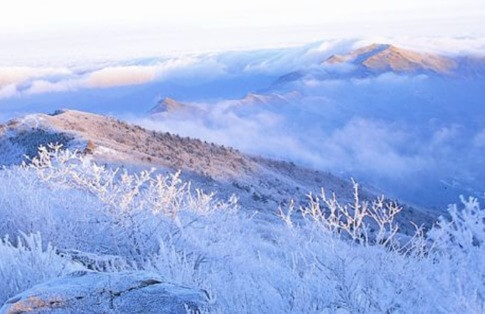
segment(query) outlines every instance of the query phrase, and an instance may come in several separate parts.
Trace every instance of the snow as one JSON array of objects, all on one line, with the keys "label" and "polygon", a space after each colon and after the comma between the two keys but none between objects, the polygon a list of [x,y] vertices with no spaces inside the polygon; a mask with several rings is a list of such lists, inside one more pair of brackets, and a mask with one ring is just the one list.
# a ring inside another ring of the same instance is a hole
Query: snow
[{"label": "snow", "polygon": [[[133,175],[102,167],[71,153],[60,151],[43,156],[30,166],[6,168],[0,172],[0,216],[8,218],[0,221],[0,231],[10,236],[0,244],[0,289],[2,293],[0,303],[39,283],[35,291],[44,294],[43,282],[52,278],[57,283],[75,284],[75,280],[59,278],[76,268],[99,267],[96,271],[116,273],[143,271],[162,277],[170,283],[207,291],[211,312],[230,313],[373,313],[377,312],[420,313],[440,312],[445,313],[484,312],[485,274],[482,266],[485,261],[485,212],[476,199],[463,199],[461,205],[450,207],[450,219],[442,218],[431,231],[419,230],[412,239],[398,238],[389,242],[360,238],[373,225],[366,223],[357,227],[329,227],[332,205],[337,216],[348,210],[355,215],[355,203],[364,212],[365,200],[347,205],[337,199],[317,199],[305,208],[303,217],[297,210],[287,216],[288,208],[281,208],[281,219],[269,217],[241,207],[234,198],[226,200],[192,189],[176,176],[160,177],[146,172]],[[20,230],[32,235],[16,240]],[[346,237],[347,230],[358,237]],[[91,261],[97,258],[101,261],[97,265]],[[75,288],[66,290],[74,294]]]},{"label": "snow", "polygon": [[[184,312],[187,304],[204,304],[200,312],[223,313],[485,313],[485,209],[483,203],[484,110],[483,59],[457,54],[470,39],[452,41],[456,51],[439,51],[458,64],[452,73],[421,71],[368,71],[356,62],[336,65],[321,64],[332,55],[341,54],[330,60],[343,61],[356,41],[335,41],[285,49],[215,53],[175,58],[153,58],[74,67],[54,77],[34,73],[0,88],[1,120],[21,112],[48,111],[61,107],[76,108],[49,114],[35,113],[0,126],[0,253],[0,312],[41,308],[76,311],[97,306],[96,312],[152,311]],[[161,114],[146,115],[156,102],[172,96],[171,104],[185,104]],[[378,195],[382,189],[393,197],[422,205],[412,207]],[[115,301],[106,290],[128,292]],[[341,178],[352,176],[365,183],[361,186]],[[79,110],[116,115],[112,118]],[[410,59],[419,55],[406,51]]]}]

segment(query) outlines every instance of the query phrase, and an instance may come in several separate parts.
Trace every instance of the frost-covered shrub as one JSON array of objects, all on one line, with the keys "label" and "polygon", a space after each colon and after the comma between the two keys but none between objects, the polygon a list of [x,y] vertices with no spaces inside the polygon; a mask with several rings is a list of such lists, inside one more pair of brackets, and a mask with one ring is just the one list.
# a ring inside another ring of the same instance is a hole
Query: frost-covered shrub
[{"label": "frost-covered shrub", "polygon": [[8,139],[2,139],[0,142],[0,166],[16,164],[20,163],[24,157],[25,151],[22,147]]},{"label": "frost-covered shrub", "polygon": [[27,235],[23,234],[13,242],[6,238],[0,241],[0,304],[3,304],[8,298],[37,284],[50,279],[75,271],[84,269],[81,265],[73,262],[70,259],[61,257],[56,253],[56,249],[49,244],[43,244],[40,234],[33,234]]},{"label": "frost-covered shrub", "polygon": [[461,197],[461,206],[453,205],[448,207],[449,218],[441,217],[436,226],[427,234],[432,244],[430,256],[435,260],[434,268],[442,272],[430,281],[437,290],[450,286],[455,289],[449,289],[447,303],[442,306],[451,312],[485,313],[485,209],[480,207],[478,200],[474,198],[465,199]]},{"label": "frost-covered shrub", "polygon": [[117,254],[141,263],[147,253],[158,251],[158,238],[163,230],[181,230],[180,216],[201,216],[220,211],[231,212],[237,209],[237,199],[233,197],[226,201],[221,201],[215,198],[213,193],[207,194],[200,190],[193,190],[189,184],[181,181],[178,173],[166,176],[154,173],[154,169],[131,175],[127,170],[115,169],[97,165],[81,154],[67,150],[62,150],[56,145],[52,145],[48,148],[40,146],[39,155],[20,167],[12,167],[0,173],[0,177],[4,182],[0,190],[5,195],[12,195],[0,201],[0,213],[10,218],[0,222],[0,231],[15,237],[18,229],[27,232],[41,232],[46,239],[55,243],[61,248],[93,251],[105,254]]},{"label": "frost-covered shrub", "polygon": [[[134,174],[123,170],[100,166],[82,155],[54,147],[41,149],[39,157],[21,167],[10,167],[0,172],[0,232],[16,239],[20,231],[30,233],[41,232],[44,241],[52,242],[58,250],[37,245],[35,256],[26,261],[28,249],[5,241],[1,247],[9,258],[0,257],[0,264],[12,272],[24,263],[44,276],[38,280],[63,273],[57,268],[72,259],[99,270],[143,269],[157,272],[170,280],[205,289],[211,299],[213,312],[230,313],[368,313],[484,313],[485,212],[474,199],[464,201],[463,207],[453,206],[449,208],[450,217],[441,219],[427,235],[418,227],[416,237],[404,242],[398,236],[398,228],[393,219],[401,208],[380,198],[371,204],[359,201],[357,185],[354,204],[340,204],[336,196],[311,196],[307,205],[301,208],[271,213],[257,213],[239,209],[236,199],[218,200],[215,195],[192,189],[189,183],[182,182],[177,173],[167,176],[160,175],[154,170]],[[6,297],[32,282],[14,289],[4,288]],[[47,251],[51,253],[52,263],[43,263]],[[0,282],[1,292],[5,281],[10,288],[9,280]],[[11,252],[25,252],[17,257]]]},{"label": "frost-covered shrub", "polygon": [[437,228],[434,228],[428,235],[433,241],[433,248],[443,254],[448,254],[451,247],[458,252],[469,254],[478,251],[485,246],[485,210],[481,209],[478,200],[474,198],[465,199],[464,197],[461,197],[461,202],[462,208],[455,204],[449,206],[448,211],[450,218],[441,217],[437,223]]},{"label": "frost-covered shrub", "polygon": [[[323,188],[320,195],[308,194],[308,204],[300,206],[299,211],[303,218],[321,227],[324,231],[332,233],[333,236],[344,239],[348,239],[361,245],[378,244],[396,249],[400,246],[395,237],[400,229],[394,219],[403,208],[396,203],[385,200],[384,196],[378,197],[374,202],[362,201],[359,194],[359,185],[353,180],[354,198],[353,204],[341,204],[334,192],[330,198],[328,198]],[[286,213],[279,207],[279,215],[286,224],[290,227],[294,227],[293,216],[295,209],[294,202],[291,202]]]}]

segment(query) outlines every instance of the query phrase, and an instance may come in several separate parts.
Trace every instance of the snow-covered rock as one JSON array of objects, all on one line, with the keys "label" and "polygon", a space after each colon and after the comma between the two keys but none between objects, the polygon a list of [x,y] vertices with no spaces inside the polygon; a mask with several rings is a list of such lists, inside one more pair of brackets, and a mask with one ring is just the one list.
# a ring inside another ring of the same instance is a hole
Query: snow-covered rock
[{"label": "snow-covered rock", "polygon": [[0,310],[0,314],[28,313],[172,313],[198,312],[207,306],[207,300],[204,291],[190,288],[167,282],[162,278],[151,273],[139,271],[135,272],[105,273],[101,272],[79,271],[62,277],[40,284],[9,299]]}]

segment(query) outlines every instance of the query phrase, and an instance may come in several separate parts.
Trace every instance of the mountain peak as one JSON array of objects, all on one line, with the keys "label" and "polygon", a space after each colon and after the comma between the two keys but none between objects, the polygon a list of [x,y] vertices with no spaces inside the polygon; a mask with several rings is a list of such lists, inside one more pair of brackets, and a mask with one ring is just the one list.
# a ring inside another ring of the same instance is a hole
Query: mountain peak
[{"label": "mountain peak", "polygon": [[148,113],[153,115],[154,114],[158,114],[168,112],[174,112],[188,107],[188,105],[178,102],[174,99],[167,97],[166,97],[161,100],[153,107],[150,109]]},{"label": "mountain peak", "polygon": [[354,50],[347,54],[341,55],[334,55],[328,58],[324,63],[333,64],[348,62],[364,68],[367,70],[378,73],[390,71],[402,73],[431,72],[438,74],[450,74],[457,66],[455,61],[449,58],[437,55],[427,53],[423,53],[405,49],[389,44],[380,44],[374,43]]}]

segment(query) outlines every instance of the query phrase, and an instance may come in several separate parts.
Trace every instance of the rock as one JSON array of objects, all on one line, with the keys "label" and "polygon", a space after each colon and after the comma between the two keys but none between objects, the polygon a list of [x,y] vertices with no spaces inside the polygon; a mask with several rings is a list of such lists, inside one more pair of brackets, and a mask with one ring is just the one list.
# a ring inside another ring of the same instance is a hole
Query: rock
[{"label": "rock", "polygon": [[78,271],[63,277],[57,278],[35,286],[7,300],[0,310],[0,314],[29,313],[199,313],[207,307],[207,299],[204,290],[194,289],[171,283],[156,275],[144,271],[111,273],[84,271]]},{"label": "rock", "polygon": [[91,140],[88,140],[88,141],[84,150],[84,154],[93,154],[96,148],[96,144]]}]

